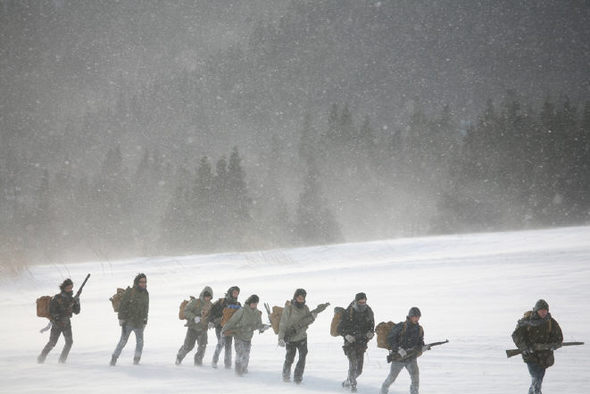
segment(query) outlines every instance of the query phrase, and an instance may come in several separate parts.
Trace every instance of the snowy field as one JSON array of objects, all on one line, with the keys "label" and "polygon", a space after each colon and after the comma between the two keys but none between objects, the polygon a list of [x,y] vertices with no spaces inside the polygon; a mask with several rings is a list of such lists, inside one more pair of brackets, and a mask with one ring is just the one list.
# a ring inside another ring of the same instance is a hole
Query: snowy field
[{"label": "snowy field", "polygon": [[[559,349],[556,353],[556,364],[548,370],[544,385],[544,393],[590,393],[590,226],[550,230],[432,237],[260,252],[93,262],[70,265],[35,266],[19,277],[0,280],[0,393],[74,392],[177,393],[340,393],[346,391],[339,385],[346,375],[347,361],[341,349],[342,339],[329,336],[329,327],[333,306],[347,306],[357,292],[365,291],[377,321],[404,319],[410,306],[420,306],[426,342],[449,339],[450,343],[425,353],[419,360],[422,393],[451,394],[487,394],[526,393],[529,382],[528,372],[520,357],[506,358],[504,350],[513,346],[510,336],[518,318],[540,298],[547,299],[552,314],[562,326],[565,341],[584,341],[589,345]],[[282,305],[299,286],[307,289],[310,308],[327,301],[332,304],[308,330],[309,356],[303,384],[298,386],[280,381],[285,349],[277,348],[277,338],[271,330],[254,336],[248,376],[239,378],[231,371],[209,367],[216,338],[211,330],[204,368],[192,367],[192,351],[181,366],[174,366],[175,355],[187,331],[177,316],[180,301],[190,295],[197,295],[206,284],[213,287],[217,299],[231,285],[241,286],[240,302],[255,292],[266,303]],[[56,362],[63,345],[63,336],[43,366],[35,360],[50,335],[38,333],[47,320],[35,317],[35,298],[55,294],[59,283],[69,276],[79,285],[87,272],[92,275],[82,295],[82,313],[72,319],[74,342],[67,364],[61,365]],[[147,273],[151,307],[141,366],[132,366],[133,334],[116,367],[109,367],[108,363],[120,334],[117,319],[108,300],[117,287],[128,286],[137,272]],[[388,371],[384,350],[377,348],[373,339],[366,355],[364,373],[358,380],[359,393],[377,393]],[[404,370],[390,389],[390,393],[408,393],[409,375]]]}]

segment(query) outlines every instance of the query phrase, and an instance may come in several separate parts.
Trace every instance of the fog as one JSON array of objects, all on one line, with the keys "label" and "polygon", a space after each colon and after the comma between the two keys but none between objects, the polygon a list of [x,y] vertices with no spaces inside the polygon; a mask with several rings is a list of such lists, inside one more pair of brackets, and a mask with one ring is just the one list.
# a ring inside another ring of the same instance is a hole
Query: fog
[{"label": "fog", "polygon": [[0,0],[0,249],[3,270],[18,270],[30,263],[258,249],[368,240],[427,234],[501,230],[581,224],[590,222],[590,11],[588,1],[450,1],[295,0],[161,1],[34,1]]}]

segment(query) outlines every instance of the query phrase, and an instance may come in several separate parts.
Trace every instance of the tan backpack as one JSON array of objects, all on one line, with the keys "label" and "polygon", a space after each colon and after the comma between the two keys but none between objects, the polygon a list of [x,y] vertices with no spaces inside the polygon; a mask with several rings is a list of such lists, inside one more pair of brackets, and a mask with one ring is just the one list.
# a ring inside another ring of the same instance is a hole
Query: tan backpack
[{"label": "tan backpack", "polygon": [[227,307],[223,309],[222,313],[223,315],[220,323],[222,327],[228,322],[233,315],[238,309],[231,308],[227,308]]},{"label": "tan backpack", "polygon": [[41,317],[50,318],[50,305],[52,298],[51,296],[43,296],[36,299],[36,313],[38,317]]},{"label": "tan backpack", "polygon": [[186,300],[186,299],[181,302],[179,306],[179,312],[178,316],[180,320],[184,320],[186,319],[185,314],[185,309],[189,302],[195,299],[195,297],[191,296],[189,296],[190,300]]},{"label": "tan backpack", "polygon": [[279,332],[279,328],[280,322],[282,315],[283,312],[286,307],[291,305],[291,301],[287,300],[284,307],[274,306],[272,307],[272,311],[270,315],[269,316],[270,322],[273,330],[277,335]]},{"label": "tan backpack", "polygon": [[331,322],[330,331],[330,335],[334,337],[336,337],[340,335],[338,331],[338,327],[342,319],[342,317],[345,311],[345,309],[341,307],[335,307],[334,310],[334,315]]},{"label": "tan backpack", "polygon": [[388,335],[393,327],[397,324],[391,321],[386,322],[381,322],[376,326],[375,331],[377,335],[377,347],[390,350],[390,345],[387,340]]},{"label": "tan backpack", "polygon": [[108,299],[111,301],[114,312],[116,313],[119,311],[119,307],[122,300],[124,294],[126,290],[122,288],[117,288],[117,290],[115,294],[111,297]]}]

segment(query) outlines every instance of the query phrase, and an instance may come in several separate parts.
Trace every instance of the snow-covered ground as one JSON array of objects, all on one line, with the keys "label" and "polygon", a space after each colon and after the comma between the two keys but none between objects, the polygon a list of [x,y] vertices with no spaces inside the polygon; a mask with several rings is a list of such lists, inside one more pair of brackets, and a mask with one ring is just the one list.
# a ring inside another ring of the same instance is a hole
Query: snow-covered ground
[{"label": "snow-covered ground", "polygon": [[[271,305],[282,305],[299,286],[307,289],[309,306],[328,301],[333,306],[346,306],[360,290],[366,292],[377,321],[402,320],[411,306],[420,306],[426,342],[449,339],[450,343],[427,352],[419,360],[421,375],[421,393],[451,394],[526,393],[529,382],[526,366],[518,356],[507,360],[504,350],[513,346],[510,335],[518,318],[540,298],[548,300],[552,314],[561,325],[566,341],[590,341],[590,226],[549,230],[431,237],[260,252],[93,262],[70,265],[35,266],[19,277],[0,280],[0,392],[13,393],[33,392],[147,392],[328,393],[345,391],[340,385],[346,374],[347,361],[341,349],[342,339],[329,336],[332,308],[321,314],[308,331],[310,352],[302,386],[281,382],[284,349],[277,347],[277,337],[270,330],[261,335],[255,333],[248,375],[240,378],[228,370],[211,368],[209,364],[216,338],[210,330],[205,367],[192,367],[192,352],[181,366],[174,366],[175,354],[183,341],[186,329],[177,316],[180,301],[190,295],[197,295],[206,284],[213,287],[217,299],[231,285],[241,286],[240,301],[254,292]],[[59,283],[69,276],[79,285],[87,272],[92,274],[82,296],[82,313],[73,318],[74,344],[66,365],[56,363],[64,341],[62,337],[44,365],[36,364],[36,357],[48,339],[48,333],[38,333],[47,320],[35,317],[35,299],[42,295],[55,294]],[[128,286],[137,272],[147,273],[150,296],[150,314],[141,366],[132,366],[133,334],[116,367],[107,366],[119,336],[119,326],[108,299],[118,287]],[[544,385],[545,393],[588,393],[590,381],[590,345],[560,349],[556,353],[556,364],[548,370]],[[367,352],[364,373],[359,379],[359,393],[376,393],[388,372],[384,351],[372,341]],[[404,371],[390,389],[390,393],[408,393],[408,372]]]}]

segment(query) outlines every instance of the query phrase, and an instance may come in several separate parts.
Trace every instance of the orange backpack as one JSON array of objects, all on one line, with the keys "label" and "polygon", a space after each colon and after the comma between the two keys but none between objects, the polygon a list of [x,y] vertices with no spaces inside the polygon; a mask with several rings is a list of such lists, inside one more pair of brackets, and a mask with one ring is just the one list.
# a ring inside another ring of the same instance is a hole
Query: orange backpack
[{"label": "orange backpack", "polygon": [[41,296],[43,297],[39,297],[36,301],[36,312],[38,317],[41,317],[50,318],[50,305],[52,298],[51,296]]}]

